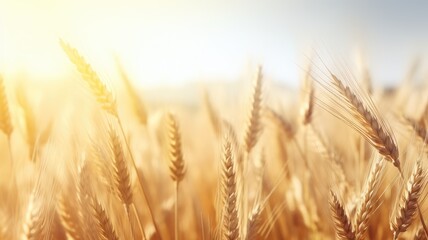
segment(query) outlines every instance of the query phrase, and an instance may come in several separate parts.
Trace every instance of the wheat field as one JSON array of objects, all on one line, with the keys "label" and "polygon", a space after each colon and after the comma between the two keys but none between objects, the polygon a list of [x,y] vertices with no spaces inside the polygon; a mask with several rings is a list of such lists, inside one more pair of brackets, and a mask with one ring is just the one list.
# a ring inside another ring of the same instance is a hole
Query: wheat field
[{"label": "wheat field", "polygon": [[[207,88],[201,90],[196,102],[188,103],[170,100],[160,104],[145,98],[117,59],[120,88],[112,88],[97,70],[84,58],[84,54],[62,39],[59,44],[74,76],[51,86],[32,86],[24,80],[0,78],[0,146],[1,150],[0,201],[0,239],[263,239],[428,239],[426,191],[428,103],[426,82],[420,86],[415,84],[411,73],[396,88],[388,89],[377,85],[368,74],[357,74],[337,62],[319,57],[308,58],[307,67],[301,69],[300,90],[292,91],[278,87],[264,74],[262,66],[257,67],[237,89],[225,89],[221,95]],[[190,94],[176,90],[175,96]]]}]

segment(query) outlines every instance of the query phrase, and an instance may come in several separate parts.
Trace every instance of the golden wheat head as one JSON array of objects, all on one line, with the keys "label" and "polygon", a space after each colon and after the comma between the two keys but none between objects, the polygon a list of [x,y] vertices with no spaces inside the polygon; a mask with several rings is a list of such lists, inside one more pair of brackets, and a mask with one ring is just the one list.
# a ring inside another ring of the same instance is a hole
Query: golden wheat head
[{"label": "golden wheat head", "polygon": [[123,203],[128,206],[133,203],[133,198],[132,187],[129,169],[128,168],[127,163],[120,139],[113,128],[110,126],[109,132],[111,144],[113,155],[113,161],[114,179],[118,193],[119,197]]},{"label": "golden wheat head", "polygon": [[347,240],[354,240],[355,238],[355,233],[353,229],[349,218],[343,206],[339,201],[339,200],[333,191],[330,191],[330,208],[333,218],[335,226],[336,233],[338,238],[340,239]]},{"label": "golden wheat head", "polygon": [[78,71],[81,75],[83,79],[88,85],[92,93],[96,98],[101,107],[108,112],[117,118],[117,110],[116,101],[112,94],[101,80],[96,72],[94,71],[89,63],[87,63],[83,56],[81,56],[77,50],[67,43],[60,39],[60,44],[62,48],[68,57],[71,62],[75,65]]},{"label": "golden wheat head", "polygon": [[13,130],[9,108],[4,82],[2,75],[0,75],[0,128],[9,138]]},{"label": "golden wheat head", "polygon": [[422,169],[420,161],[418,161],[414,167],[412,174],[408,180],[405,189],[403,193],[399,204],[397,213],[395,214],[394,218],[391,223],[391,229],[394,235],[394,239],[397,239],[399,234],[406,231],[412,222],[417,211],[418,205],[418,201],[424,186],[425,180],[425,175]]},{"label": "golden wheat head", "polygon": [[181,140],[181,136],[178,123],[175,116],[171,113],[168,113],[167,117],[168,125],[169,147],[170,165],[169,163],[170,174],[173,180],[178,182],[182,180],[185,174],[186,170],[182,151]]},{"label": "golden wheat head", "polygon": [[253,91],[250,108],[250,112],[247,123],[245,131],[244,142],[245,146],[245,150],[249,153],[256,144],[258,140],[259,136],[258,136],[261,130],[261,122],[260,118],[262,109],[262,83],[263,75],[261,66],[259,66],[257,70],[257,74]]},{"label": "golden wheat head", "polygon": [[237,202],[237,177],[236,173],[235,160],[233,154],[233,150],[231,140],[227,134],[224,141],[223,152],[223,156],[221,168],[222,175],[221,178],[221,191],[223,208],[222,217],[222,239],[233,240],[239,239],[240,233],[239,222],[239,218]]}]

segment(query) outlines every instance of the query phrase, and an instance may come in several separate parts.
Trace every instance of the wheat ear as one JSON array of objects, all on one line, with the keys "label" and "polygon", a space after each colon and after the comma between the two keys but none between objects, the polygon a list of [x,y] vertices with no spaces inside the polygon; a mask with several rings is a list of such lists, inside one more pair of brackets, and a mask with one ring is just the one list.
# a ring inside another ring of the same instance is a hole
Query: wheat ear
[{"label": "wheat ear", "polygon": [[[9,109],[9,106],[7,98],[6,89],[5,89],[3,76],[0,73],[0,127],[1,131],[3,131],[7,137],[7,142],[9,154],[10,163],[12,175],[11,174],[12,181],[11,183],[13,184],[14,188],[18,188],[15,167],[16,164],[14,162],[12,150],[11,136],[13,129],[13,127],[11,121],[11,117]],[[19,192],[17,192],[17,198],[19,198]]]},{"label": "wheat ear", "polygon": [[[132,221],[130,209],[132,207],[138,223],[140,233],[145,236],[144,229],[142,225],[137,211],[136,210],[133,200],[132,184],[130,174],[123,150],[121,142],[119,137],[111,125],[109,131],[111,146],[113,154],[113,168],[114,172],[113,174],[117,192],[120,200],[121,200],[125,207],[131,226],[133,226]],[[131,232],[134,234],[134,231]]]},{"label": "wheat ear", "polygon": [[223,153],[223,157],[221,167],[221,192],[223,208],[222,217],[222,239],[229,240],[235,240],[240,238],[239,218],[237,202],[237,180],[235,162],[233,154],[232,145],[231,140],[227,134],[224,141]]},{"label": "wheat ear", "polygon": [[178,215],[178,197],[179,185],[180,181],[184,178],[186,171],[184,160],[181,147],[181,137],[178,123],[175,116],[169,112],[167,118],[168,123],[169,137],[169,151],[170,161],[169,165],[170,175],[172,179],[175,183],[175,239],[178,240],[179,236]]},{"label": "wheat ear", "polygon": [[394,218],[391,222],[391,229],[394,235],[394,239],[397,239],[399,234],[402,232],[405,232],[412,222],[418,208],[418,200],[424,186],[425,179],[425,175],[422,169],[421,163],[418,161],[415,166],[411,176],[408,180],[404,191],[401,197],[400,202],[398,206],[398,210],[396,213]]},{"label": "wheat ear", "polygon": [[76,211],[76,208],[77,204],[71,202],[71,200],[66,198],[62,192],[61,194],[58,201],[57,211],[59,215],[62,225],[64,228],[68,237],[75,240],[83,240],[85,236],[82,236],[83,230],[81,226],[82,225],[81,218],[79,215],[79,211]]},{"label": "wheat ear", "polygon": [[[399,157],[399,150],[394,136],[389,126],[380,116],[373,105],[366,105],[362,100],[349,86],[345,86],[334,74],[330,73],[335,88],[339,95],[339,100],[345,101],[344,105],[350,110],[354,119],[350,119],[346,117],[340,117],[350,126],[362,134],[363,137],[373,145],[379,152],[382,155],[394,165],[401,172]],[[370,99],[367,95],[367,101],[371,103]],[[355,119],[360,124],[355,124]]]},{"label": "wheat ear", "polygon": [[424,121],[419,121],[419,122],[407,117],[405,117],[406,122],[410,125],[417,136],[424,144],[428,144],[428,132]]},{"label": "wheat ear", "polygon": [[355,238],[355,232],[353,231],[351,223],[349,218],[347,215],[343,206],[339,201],[337,197],[332,190],[331,192],[330,190],[330,208],[333,218],[335,226],[335,228],[338,239],[349,240],[354,240]]},{"label": "wheat ear", "polygon": [[427,240],[427,239],[424,228],[420,227],[422,228],[419,228],[415,235],[413,239],[416,240]]},{"label": "wheat ear", "polygon": [[0,128],[7,136],[9,139],[13,130],[9,108],[9,106],[5,89],[4,82],[2,75],[0,75],[0,124]]},{"label": "wheat ear", "polygon": [[[104,110],[113,115],[117,120],[123,137],[125,137],[125,134],[121,120],[118,115],[116,102],[112,94],[106,87],[92,68],[85,60],[82,56],[80,56],[76,49],[72,47],[68,44],[61,40],[60,43],[64,51],[77,68],[80,73],[89,86],[93,94],[97,99],[97,100]],[[138,178],[138,185],[140,189],[143,194],[145,200],[148,205],[149,213],[155,228],[157,232],[159,232],[157,224],[154,218],[153,211],[149,203],[149,199],[146,192],[144,188],[144,179],[139,172],[134,158],[130,147],[127,141],[124,142],[130,155],[132,164]]]},{"label": "wheat ear", "polygon": [[245,149],[248,154],[256,144],[258,140],[258,136],[261,130],[261,123],[260,118],[262,107],[262,83],[263,75],[261,66],[259,66],[257,70],[257,75],[255,80],[255,84],[253,89],[253,93],[251,99],[251,103],[249,116],[247,121],[248,121],[246,126],[244,138]]},{"label": "wheat ear", "polygon": [[313,84],[312,78],[310,74],[311,69],[309,65],[309,68],[306,73],[305,77],[303,79],[303,83],[301,91],[301,96],[302,102],[300,108],[301,117],[303,125],[305,125],[309,124],[312,120],[313,113],[314,107],[315,90]]},{"label": "wheat ear", "polygon": [[95,218],[99,236],[99,239],[108,240],[119,240],[119,238],[108,215],[105,210],[102,206],[96,199],[92,199],[92,203],[91,204],[94,218]]},{"label": "wheat ear", "polygon": [[362,194],[361,199],[357,208],[355,229],[356,231],[356,239],[358,240],[363,239],[366,231],[368,227],[368,222],[375,208],[375,198],[376,190],[380,182],[381,174],[384,165],[382,158],[377,160],[374,166],[370,172],[369,176],[365,185],[364,190]]},{"label": "wheat ear", "polygon": [[96,98],[98,103],[100,104],[102,108],[114,116],[118,118],[116,102],[112,94],[101,80],[96,72],[94,71],[89,63],[87,63],[83,56],[81,56],[77,50],[67,43],[60,39],[60,44],[62,48],[68,57],[71,62],[75,65],[78,71],[81,75],[83,79],[88,85],[93,94]]},{"label": "wheat ear", "polygon": [[186,171],[182,152],[181,141],[181,136],[178,123],[175,116],[171,113],[168,113],[168,121],[169,147],[170,165],[169,163],[170,174],[173,181],[180,182],[184,176]]},{"label": "wheat ear", "polygon": [[295,136],[296,132],[296,130],[292,123],[290,122],[277,112],[272,109],[268,107],[266,107],[264,112],[266,117],[270,120],[277,126],[287,139],[291,139]]},{"label": "wheat ear", "polygon": [[117,191],[119,198],[127,207],[127,208],[131,205],[133,201],[133,197],[131,179],[127,164],[125,157],[119,137],[110,125],[109,133],[110,137],[111,148],[113,153],[113,161],[114,179]]},{"label": "wheat ear", "polygon": [[250,214],[247,225],[247,229],[246,238],[248,240],[253,240],[260,239],[261,237],[262,217],[261,219],[262,207],[259,203],[253,209]]},{"label": "wheat ear", "polygon": [[29,154],[30,158],[33,155],[36,143],[37,134],[36,121],[35,114],[33,108],[32,108],[26,92],[23,85],[22,84],[17,87],[16,92],[17,99],[18,103],[22,109],[23,111],[25,121],[26,139],[27,143],[29,147]]},{"label": "wheat ear", "polygon": [[31,240],[44,239],[46,236],[45,227],[46,229],[46,224],[45,213],[46,209],[44,209],[40,201],[36,198],[33,192],[30,196],[29,202],[26,213],[26,216],[23,228],[23,233],[20,239]]}]

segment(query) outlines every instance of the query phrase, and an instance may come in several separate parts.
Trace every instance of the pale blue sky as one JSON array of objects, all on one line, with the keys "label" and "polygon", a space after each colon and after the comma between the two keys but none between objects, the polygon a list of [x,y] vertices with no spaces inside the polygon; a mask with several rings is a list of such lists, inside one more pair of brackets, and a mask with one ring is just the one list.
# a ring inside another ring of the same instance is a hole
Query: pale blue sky
[{"label": "pale blue sky", "polygon": [[422,1],[236,1],[197,1],[193,0],[171,1],[150,1],[128,0],[124,1],[84,0],[34,0],[0,0],[0,68],[11,74],[24,69],[35,78],[52,78],[58,76],[69,69],[58,45],[58,36],[63,38],[78,48],[103,74],[110,75],[112,70],[111,52],[119,53],[131,75],[144,85],[168,84],[207,79],[234,79],[242,75],[250,64],[261,63],[270,77],[296,85],[300,66],[304,66],[305,54],[311,48],[325,48],[334,55],[354,59],[359,49],[366,58],[376,81],[393,83],[401,79],[415,56],[426,57],[428,41],[428,4]]}]

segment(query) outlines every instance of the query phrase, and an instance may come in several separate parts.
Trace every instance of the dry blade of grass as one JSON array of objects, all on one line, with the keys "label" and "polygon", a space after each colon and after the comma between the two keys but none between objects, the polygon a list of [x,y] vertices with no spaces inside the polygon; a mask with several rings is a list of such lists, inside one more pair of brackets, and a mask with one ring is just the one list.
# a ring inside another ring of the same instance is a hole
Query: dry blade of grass
[{"label": "dry blade of grass", "polygon": [[391,223],[391,230],[393,231],[394,239],[398,239],[399,234],[406,231],[411,224],[413,220],[417,210],[418,206],[418,201],[425,183],[425,174],[422,169],[421,163],[419,160],[415,165],[412,174],[408,180],[404,191],[401,197],[399,205],[397,207],[397,211]]},{"label": "dry blade of grass", "polygon": [[359,82],[364,90],[370,95],[373,95],[373,80],[371,76],[369,67],[367,64],[367,57],[363,52],[359,51],[356,58],[357,62],[357,66],[359,70],[358,72],[358,76]]},{"label": "dry blade of grass", "polygon": [[118,57],[115,57],[115,61],[121,78],[125,86],[128,93],[134,110],[139,120],[142,125],[146,125],[147,123],[148,116],[148,112],[146,107],[143,102],[140,98],[134,86],[132,85],[131,80],[125,70],[123,66]]},{"label": "dry blade of grass", "polygon": [[117,110],[116,101],[112,94],[101,80],[96,72],[94,71],[89,63],[87,63],[83,56],[81,56],[77,50],[67,43],[60,39],[60,44],[62,48],[68,57],[71,62],[75,65],[78,71],[81,75],[83,79],[88,85],[93,94],[96,98],[101,107],[109,113],[118,118]]},{"label": "dry blade of grass", "polygon": [[348,240],[354,240],[355,238],[355,233],[352,227],[350,220],[345,211],[342,204],[339,201],[337,197],[333,191],[330,191],[330,208],[333,218],[335,224],[335,228],[337,236],[339,239]]},{"label": "dry blade of grass", "polygon": [[222,130],[222,124],[221,119],[218,115],[210,99],[210,97],[207,91],[204,91],[203,94],[203,103],[209,119],[212,127],[213,127],[214,131],[217,136],[221,136]]},{"label": "dry blade of grass", "polygon": [[18,103],[21,108],[24,115],[25,122],[25,126],[26,140],[29,147],[29,153],[30,157],[32,156],[35,148],[37,135],[36,119],[34,111],[31,105],[26,92],[23,85],[22,84],[16,88],[16,94]]}]

